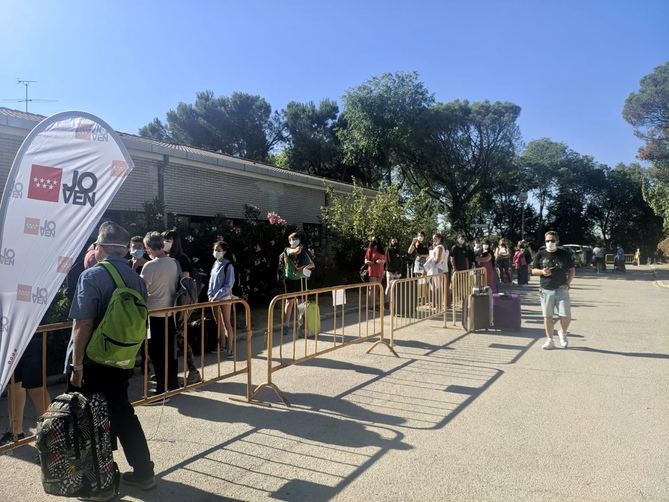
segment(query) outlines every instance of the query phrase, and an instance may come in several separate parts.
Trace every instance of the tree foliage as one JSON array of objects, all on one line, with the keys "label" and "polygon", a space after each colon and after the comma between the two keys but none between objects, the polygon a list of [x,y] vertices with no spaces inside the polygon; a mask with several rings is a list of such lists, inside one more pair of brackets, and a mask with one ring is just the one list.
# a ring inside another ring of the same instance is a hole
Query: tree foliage
[{"label": "tree foliage", "polygon": [[313,102],[306,103],[290,102],[287,106],[283,114],[285,126],[285,147],[283,151],[285,166],[289,169],[340,181],[351,181],[350,173],[342,164],[342,150],[336,131],[339,109],[337,103],[324,98],[317,107]]},{"label": "tree foliage", "polygon": [[278,114],[272,115],[271,105],[262,97],[239,92],[235,92],[230,96],[215,97],[212,91],[197,92],[195,104],[179,103],[176,108],[167,112],[166,124],[157,118],[139,130],[140,135],[160,140],[189,145],[195,147],[262,162],[267,161],[271,150],[282,138],[282,125]]},{"label": "tree foliage", "polygon": [[391,181],[393,169],[405,157],[404,152],[409,148],[422,116],[434,102],[433,96],[419,79],[416,72],[407,73],[399,72],[393,74],[389,73],[373,78],[361,85],[348,91],[344,96],[344,110],[342,114],[338,135],[343,147],[344,162],[353,169],[360,181],[367,186],[374,187]]}]

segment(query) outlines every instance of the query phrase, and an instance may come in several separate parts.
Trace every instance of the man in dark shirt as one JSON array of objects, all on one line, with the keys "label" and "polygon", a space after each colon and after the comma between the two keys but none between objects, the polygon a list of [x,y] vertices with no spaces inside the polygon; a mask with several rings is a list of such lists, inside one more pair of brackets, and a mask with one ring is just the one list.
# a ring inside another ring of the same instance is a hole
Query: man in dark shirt
[{"label": "man in dark shirt", "polygon": [[468,251],[465,247],[465,242],[464,235],[458,234],[456,241],[456,244],[452,246],[450,254],[450,259],[453,272],[454,271],[460,271],[469,269],[469,263]]},{"label": "man in dark shirt", "polygon": [[[122,477],[125,482],[145,490],[155,488],[154,471],[146,439],[140,423],[128,398],[128,381],[133,371],[96,364],[86,358],[85,353],[87,345],[93,332],[104,316],[113,292],[116,286],[110,274],[101,266],[92,266],[80,275],[69,316],[73,321],[72,336],[68,356],[71,363],[68,368],[70,388],[74,390],[81,389],[84,394],[100,393],[104,395],[108,403],[112,437],[119,440],[129,463],[133,468],[133,472],[124,473]],[[97,261],[107,260],[116,268],[127,286],[140,292],[146,301],[147,295],[146,287],[140,276],[133,272],[124,258],[127,253],[129,235],[127,231],[113,222],[105,222],[100,226],[97,240],[94,244]],[[102,500],[101,495],[95,500]]]},{"label": "man in dark shirt", "polygon": [[568,250],[558,247],[559,239],[557,232],[550,231],[545,234],[546,247],[538,252],[535,256],[532,263],[532,275],[540,276],[540,297],[544,320],[544,324],[547,341],[542,345],[542,349],[551,349],[555,347],[553,340],[554,323],[553,318],[554,312],[557,307],[561,327],[558,331],[560,345],[566,349],[568,345],[567,332],[571,319],[569,288],[575,276],[575,270],[572,255]]}]

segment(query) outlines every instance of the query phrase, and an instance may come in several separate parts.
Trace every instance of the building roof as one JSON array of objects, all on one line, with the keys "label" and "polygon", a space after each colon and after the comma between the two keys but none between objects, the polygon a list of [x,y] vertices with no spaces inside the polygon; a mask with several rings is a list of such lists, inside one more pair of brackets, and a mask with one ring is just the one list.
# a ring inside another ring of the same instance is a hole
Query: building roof
[{"label": "building roof", "polygon": [[[326,182],[336,190],[350,191],[352,184],[337,181],[279,168],[266,164],[184,145],[167,143],[149,138],[116,131],[119,135],[129,150],[135,150],[198,162],[202,162],[211,165],[217,165],[225,168],[276,179],[276,177],[288,182],[322,188]],[[0,107],[0,126],[4,125],[29,130],[46,117],[41,115],[23,112],[19,110]],[[376,191],[368,189],[364,189],[367,195],[373,196]]]}]

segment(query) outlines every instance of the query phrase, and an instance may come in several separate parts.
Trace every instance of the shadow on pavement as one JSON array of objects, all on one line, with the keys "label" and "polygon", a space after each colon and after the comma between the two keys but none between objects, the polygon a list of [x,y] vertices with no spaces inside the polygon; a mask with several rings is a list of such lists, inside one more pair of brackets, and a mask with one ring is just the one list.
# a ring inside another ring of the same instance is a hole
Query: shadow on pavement
[{"label": "shadow on pavement", "polygon": [[652,353],[630,352],[623,352],[592,348],[593,347],[576,347],[569,350],[580,351],[598,353],[612,355],[617,355],[629,357],[636,357],[658,359],[669,359],[669,354]]}]

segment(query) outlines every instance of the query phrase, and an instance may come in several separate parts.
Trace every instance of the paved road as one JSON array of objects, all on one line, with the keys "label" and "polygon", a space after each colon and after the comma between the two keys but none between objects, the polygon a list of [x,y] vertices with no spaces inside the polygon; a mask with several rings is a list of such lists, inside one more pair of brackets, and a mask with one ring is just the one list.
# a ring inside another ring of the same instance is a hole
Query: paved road
[{"label": "paved road", "polygon": [[[623,275],[579,275],[572,290],[575,317],[569,349],[541,350],[542,323],[536,299],[536,284],[520,290],[523,300],[523,330],[519,333],[465,333],[458,327],[443,329],[438,321],[427,321],[396,333],[398,359],[380,347],[372,354],[364,354],[368,344],[355,345],[300,366],[289,367],[275,374],[275,382],[287,393],[294,407],[244,405],[230,400],[230,395],[243,395],[242,378],[175,398],[165,406],[137,410],[149,438],[159,480],[158,489],[147,494],[124,487],[122,500],[250,500],[269,499],[310,501],[411,500],[585,500],[592,501],[669,500],[669,288],[669,269],[633,268]],[[0,499],[48,500],[42,493],[32,447],[23,447],[10,456],[0,457]],[[261,383],[263,364],[256,364],[254,382]],[[128,469],[123,458],[117,456],[122,470]],[[270,391],[260,397],[274,400]]]}]

